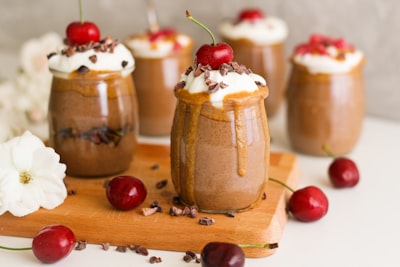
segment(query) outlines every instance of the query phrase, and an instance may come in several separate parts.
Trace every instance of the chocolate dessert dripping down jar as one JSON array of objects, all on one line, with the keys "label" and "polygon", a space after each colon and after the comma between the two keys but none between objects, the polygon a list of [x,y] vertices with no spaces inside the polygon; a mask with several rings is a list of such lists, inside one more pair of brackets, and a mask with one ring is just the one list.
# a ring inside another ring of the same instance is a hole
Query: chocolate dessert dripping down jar
[{"label": "chocolate dessert dripping down jar", "polygon": [[154,32],[150,32],[142,34],[134,35],[128,38],[125,43],[135,57],[136,63],[136,70],[132,73],[137,93],[139,109],[139,131],[141,135],[156,136],[163,136],[170,135],[173,117],[176,101],[173,91],[174,86],[179,81],[181,73],[191,64],[192,55],[193,41],[189,36],[179,33],[170,28],[158,29]]},{"label": "chocolate dessert dripping down jar", "polygon": [[307,42],[297,46],[291,59],[292,69],[289,80],[287,94],[287,124],[290,143],[295,150],[306,154],[321,156],[327,156],[322,146],[328,146],[334,155],[341,155],[351,152],[358,140],[362,129],[364,115],[365,97],[362,72],[364,61],[363,54],[352,45],[347,43],[344,39],[334,39],[330,37],[318,35],[312,35]]},{"label": "chocolate dessert dripping down jar", "polygon": [[130,52],[125,46],[110,38],[106,38],[98,43],[78,47],[72,46],[64,47],[58,52],[49,55],[49,67],[53,74],[53,78],[49,103],[49,143],[60,156],[60,161],[67,164],[67,175],[85,177],[95,177],[111,175],[124,171],[128,168],[133,157],[137,143],[138,127],[136,95],[131,73],[134,69],[135,62]]},{"label": "chocolate dessert dripping down jar", "polygon": [[[269,96],[265,99],[265,103],[268,117],[273,117],[279,110],[284,100],[284,95],[286,78],[287,60],[285,53],[284,44],[288,34],[288,29],[286,23],[282,20],[276,17],[264,15],[260,10],[243,10],[235,20],[227,20],[222,23],[219,28],[219,32],[223,40],[229,44],[233,48],[235,55],[234,60],[245,65],[254,72],[262,76],[267,80],[269,91]],[[259,15],[247,17],[245,12],[252,12]]]},{"label": "chocolate dessert dripping down jar", "polygon": [[201,212],[218,213],[225,213],[231,211],[243,211],[254,207],[262,197],[268,177],[270,150],[270,138],[264,100],[269,93],[264,79],[260,76],[252,73],[242,65],[233,62],[222,64],[219,70],[212,70],[207,66],[198,65],[194,68],[189,68],[175,88],[175,94],[178,100],[175,113],[171,135],[171,172],[173,183],[182,203],[196,206]]}]

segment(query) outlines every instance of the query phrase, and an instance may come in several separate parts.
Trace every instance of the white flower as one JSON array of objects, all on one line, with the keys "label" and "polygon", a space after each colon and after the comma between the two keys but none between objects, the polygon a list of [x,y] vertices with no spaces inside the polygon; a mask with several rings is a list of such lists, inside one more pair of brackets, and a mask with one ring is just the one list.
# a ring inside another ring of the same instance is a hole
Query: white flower
[{"label": "white flower", "polygon": [[11,213],[15,216],[24,216],[37,210],[41,207],[48,209],[52,209],[60,205],[65,199],[67,195],[67,191],[63,180],[65,176],[66,165],[59,162],[60,158],[58,154],[51,148],[45,146],[43,142],[37,137],[27,131],[21,136],[15,137],[7,142],[0,144],[0,215],[7,211]]}]

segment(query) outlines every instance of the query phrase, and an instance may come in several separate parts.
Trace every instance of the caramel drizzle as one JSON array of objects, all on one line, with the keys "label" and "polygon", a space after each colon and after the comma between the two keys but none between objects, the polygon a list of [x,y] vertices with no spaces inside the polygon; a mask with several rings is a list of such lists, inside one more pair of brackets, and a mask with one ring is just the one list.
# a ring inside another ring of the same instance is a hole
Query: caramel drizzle
[{"label": "caramel drizzle", "polygon": [[236,103],[234,103],[234,119],[236,139],[237,151],[238,168],[238,172],[240,176],[245,176],[247,171],[248,166],[247,162],[248,144],[246,126],[246,121],[244,117],[243,106],[241,106]]}]

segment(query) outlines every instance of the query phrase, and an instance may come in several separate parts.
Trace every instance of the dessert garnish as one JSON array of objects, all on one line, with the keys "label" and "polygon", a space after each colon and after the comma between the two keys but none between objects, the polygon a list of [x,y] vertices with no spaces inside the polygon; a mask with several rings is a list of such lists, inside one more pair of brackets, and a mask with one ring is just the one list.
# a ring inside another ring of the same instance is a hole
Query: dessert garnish
[{"label": "dessert garnish", "polygon": [[260,9],[256,8],[247,8],[249,9],[245,9],[240,12],[238,17],[238,21],[247,21],[254,22],[262,19],[266,17],[265,16],[263,12]]},{"label": "dessert garnish", "polygon": [[61,157],[51,148],[47,147],[42,141],[27,130],[23,135],[15,137],[4,143],[0,144],[0,215],[8,211],[15,216],[24,216],[37,210],[41,207],[48,209],[52,209],[62,204],[67,195],[67,190],[63,180],[65,176],[66,165],[59,162]]},{"label": "dessert garnish", "polygon": [[32,246],[23,248],[13,248],[2,246],[0,246],[0,249],[13,250],[32,250],[35,257],[43,263],[54,263],[64,258],[70,254],[74,247],[76,242],[75,236],[71,229],[65,226],[56,224],[46,226],[39,230],[39,231],[34,237],[32,241]]},{"label": "dessert garnish", "polygon": [[[346,53],[350,53],[356,51],[353,45],[346,42],[346,40],[342,38],[336,39],[326,36],[318,34],[314,34],[309,37],[308,43],[299,44],[295,49],[295,54],[305,55],[306,54],[310,54],[326,56],[332,57],[340,61],[346,59]],[[336,50],[334,51],[330,50]]]},{"label": "dessert garnish", "polygon": [[147,195],[147,190],[143,182],[139,179],[135,177],[131,176],[123,175],[125,176],[117,176],[107,183],[106,190],[106,194],[107,198],[112,205],[116,208],[120,210],[130,210],[135,208],[142,204],[145,199]]},{"label": "dessert garnish", "polygon": [[212,70],[217,70],[224,63],[228,63],[232,61],[233,57],[233,51],[231,47],[227,43],[221,42],[222,43],[217,43],[215,38],[212,32],[204,24],[193,18],[189,11],[186,11],[186,17],[201,27],[208,32],[212,40],[212,44],[203,44],[197,51],[195,55],[195,65],[201,64],[205,66],[208,65],[210,66]]},{"label": "dessert garnish", "polygon": [[284,183],[279,180],[270,177],[268,180],[279,184],[286,188],[293,193],[290,198],[288,205],[288,209],[296,219],[305,222],[310,222],[318,220],[325,216],[328,210],[329,203],[328,199],[324,193],[321,189],[315,186],[308,186],[303,188],[296,191]]},{"label": "dessert garnish", "polygon": [[330,157],[334,158],[329,166],[328,171],[329,178],[331,182],[336,188],[340,188],[353,187],[358,184],[359,180],[359,172],[357,166],[353,160],[349,158],[345,157],[336,157],[330,150],[327,145],[323,145],[323,149]]},{"label": "dessert garnish", "polygon": [[97,26],[93,22],[85,21],[83,15],[82,4],[82,0],[79,0],[80,21],[76,21],[69,24],[66,29],[66,36],[67,36],[66,40],[69,45],[83,45],[90,42],[98,42],[100,39],[100,31]]}]

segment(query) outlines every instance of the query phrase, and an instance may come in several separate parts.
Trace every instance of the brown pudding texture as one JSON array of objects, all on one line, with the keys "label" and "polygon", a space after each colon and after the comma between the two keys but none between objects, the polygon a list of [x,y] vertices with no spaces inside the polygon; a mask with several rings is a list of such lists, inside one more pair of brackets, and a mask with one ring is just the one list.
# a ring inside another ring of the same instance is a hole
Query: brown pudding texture
[{"label": "brown pudding texture", "polygon": [[181,75],[192,61],[191,51],[192,45],[189,46],[162,58],[146,58],[135,55],[136,69],[132,74],[136,88],[139,110],[139,128],[140,134],[154,136],[170,135],[171,131],[173,117],[176,103],[176,99],[174,95],[173,90]]},{"label": "brown pudding texture", "polygon": [[208,93],[189,94],[185,89],[176,93],[178,100],[171,135],[171,172],[174,185],[181,201],[187,205],[196,205],[201,212],[224,213],[228,211],[242,211],[254,207],[262,197],[268,177],[269,161],[269,145],[270,139],[266,111],[265,113],[264,99],[268,94],[268,87],[260,87],[258,92],[234,94],[225,97],[223,108],[213,107],[208,98]]},{"label": "brown pudding texture", "polygon": [[234,53],[234,60],[245,65],[254,72],[264,77],[267,81],[269,92],[269,96],[265,100],[268,117],[273,117],[278,111],[284,99],[285,84],[286,76],[287,60],[285,56],[284,45],[283,43],[279,43],[268,45],[258,45],[248,39],[231,39],[223,36],[224,41],[232,46]]},{"label": "brown pudding texture", "polygon": [[91,71],[85,74],[75,72],[64,78],[53,76],[49,106],[49,116],[50,144],[60,156],[60,161],[67,165],[67,175],[89,177],[104,176],[118,173],[127,169],[133,157],[137,142],[137,133],[138,127],[136,98],[133,81],[130,75],[123,77],[119,72],[105,73]]},{"label": "brown pudding texture", "polygon": [[336,155],[342,155],[351,152],[358,140],[362,129],[365,105],[364,87],[362,73],[362,67],[363,63],[361,63],[348,72],[341,74],[311,74],[306,67],[292,61],[292,69],[288,85],[287,98],[287,124],[290,143],[295,150],[307,154],[319,156],[327,156],[326,152],[322,149],[323,145],[328,145],[331,151]]}]

